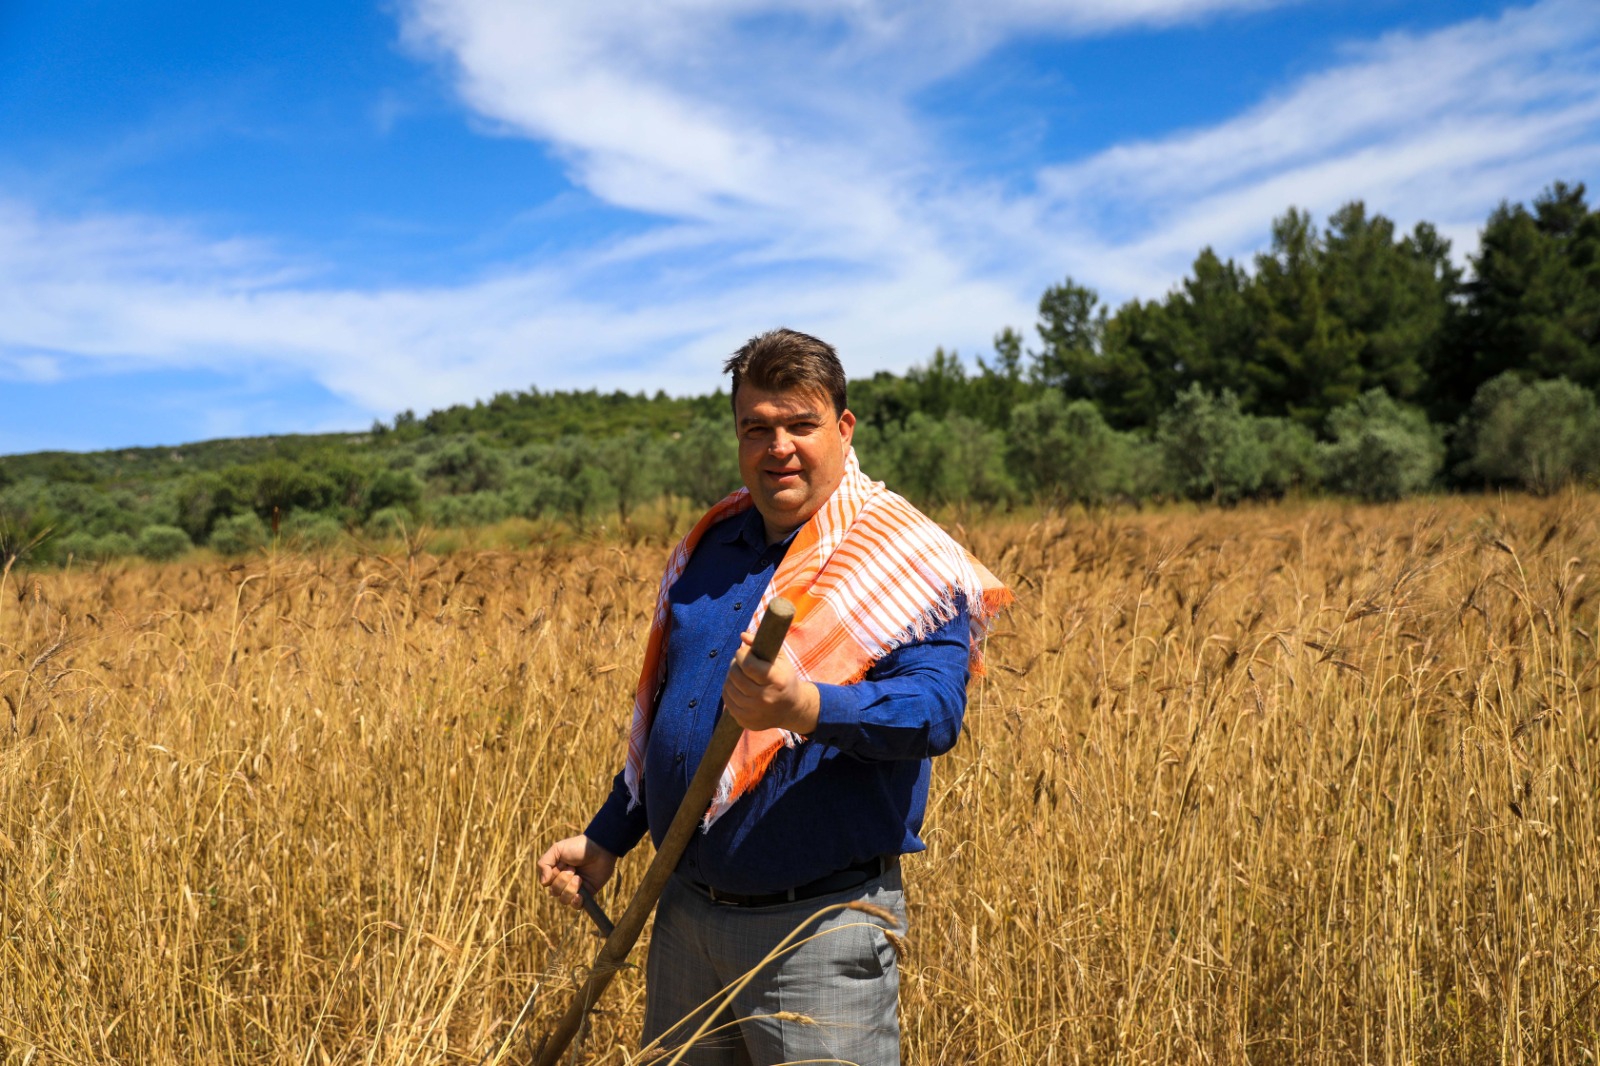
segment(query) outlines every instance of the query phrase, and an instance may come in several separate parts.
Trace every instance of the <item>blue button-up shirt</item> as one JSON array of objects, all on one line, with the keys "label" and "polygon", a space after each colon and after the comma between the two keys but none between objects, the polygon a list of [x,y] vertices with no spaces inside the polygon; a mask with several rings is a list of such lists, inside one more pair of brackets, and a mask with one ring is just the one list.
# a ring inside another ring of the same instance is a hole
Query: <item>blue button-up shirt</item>
[{"label": "blue button-up shirt", "polygon": [[[960,733],[969,669],[969,619],[965,610],[927,638],[897,649],[875,664],[861,682],[846,686],[819,684],[821,717],[808,742],[780,751],[759,783],[705,831],[694,834],[677,869],[682,875],[731,893],[764,894],[799,886],[871,858],[924,850],[920,837],[933,756],[951,749]],[[645,753],[642,806],[631,809],[623,774],[617,773],[610,795],[585,832],[590,839],[618,856],[632,849],[647,830],[659,846],[708,745],[721,708],[721,691],[740,637],[791,541],[767,545],[760,512],[753,510],[729,518],[708,530],[669,595],[671,618],[666,651],[666,677]]]}]

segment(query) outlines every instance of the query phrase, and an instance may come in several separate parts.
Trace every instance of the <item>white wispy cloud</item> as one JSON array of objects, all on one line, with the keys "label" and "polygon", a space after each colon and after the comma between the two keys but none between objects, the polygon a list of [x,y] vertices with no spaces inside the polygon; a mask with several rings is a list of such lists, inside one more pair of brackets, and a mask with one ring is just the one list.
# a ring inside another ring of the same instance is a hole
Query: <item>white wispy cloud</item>
[{"label": "white wispy cloud", "polygon": [[1262,245],[1265,219],[1292,204],[1322,216],[1357,198],[1407,225],[1426,219],[1468,246],[1489,209],[1503,198],[1519,198],[1555,179],[1591,174],[1600,157],[1600,9],[1592,4],[1556,0],[1421,36],[1396,34],[1352,51],[1346,65],[1314,75],[1230,121],[1216,126],[1110,149],[1087,160],[1047,169],[1040,176],[1039,206],[1054,232],[1075,233],[1078,269],[1098,269],[1113,292],[1147,293],[1180,272],[1202,245],[1236,256]]},{"label": "white wispy cloud", "polygon": [[60,216],[0,200],[0,378],[148,367],[271,367],[311,378],[375,415],[469,399],[507,386],[708,389],[719,358],[755,330],[783,322],[834,339],[856,373],[921,359],[937,344],[980,349],[1000,325],[1028,325],[1041,288],[1069,272],[1114,299],[1157,296],[1179,278],[1200,246],[1239,256],[1263,244],[1269,219],[1292,203],[1323,215],[1356,196],[1405,225],[1425,217],[1468,244],[1489,207],[1560,177],[1590,174],[1600,159],[1600,8],[1573,0],[1552,0],[1428,34],[1400,34],[1350,46],[1337,65],[1305,77],[1236,117],[986,182],[961,166],[915,102],[919,92],[1022,33],[1091,34],[1198,19],[1270,0],[1012,0],[984,5],[877,0],[669,0],[648,6],[600,0],[583,5],[501,0],[415,0],[401,15],[407,45],[448,69],[463,103],[496,132],[549,144],[586,195],[641,217],[631,235],[530,265],[509,264],[462,285],[356,290],[327,283],[325,269],[257,240],[214,239],[172,220]]}]

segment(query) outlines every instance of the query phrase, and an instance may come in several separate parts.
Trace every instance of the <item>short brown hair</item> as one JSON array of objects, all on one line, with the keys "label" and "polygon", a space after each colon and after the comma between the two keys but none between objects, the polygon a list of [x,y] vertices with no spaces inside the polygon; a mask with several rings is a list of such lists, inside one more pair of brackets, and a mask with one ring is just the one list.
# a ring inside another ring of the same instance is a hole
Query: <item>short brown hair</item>
[{"label": "short brown hair", "polygon": [[810,335],[780,327],[753,337],[726,361],[723,370],[731,375],[731,400],[736,404],[736,396],[741,383],[747,380],[757,388],[774,392],[785,392],[798,389],[815,389],[824,392],[833,402],[836,417],[842,415],[846,408],[846,377],[834,347]]}]

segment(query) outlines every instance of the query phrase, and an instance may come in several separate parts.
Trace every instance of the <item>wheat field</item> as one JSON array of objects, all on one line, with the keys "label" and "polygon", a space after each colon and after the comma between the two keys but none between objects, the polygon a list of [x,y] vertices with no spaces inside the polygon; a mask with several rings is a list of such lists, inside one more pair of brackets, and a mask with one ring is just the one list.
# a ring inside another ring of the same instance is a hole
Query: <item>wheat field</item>
[{"label": "wheat field", "polygon": [[[1554,499],[1443,498],[1383,507],[1297,502],[1226,510],[979,518],[949,524],[1019,595],[989,640],[989,676],[973,684],[964,738],[935,768],[923,854],[906,861],[911,926],[900,944],[907,1063],[1593,1063],[1600,1050],[1600,851],[1595,743],[1600,727],[1600,497]],[[636,664],[669,530],[432,556],[418,543],[388,551],[6,574],[0,582],[0,1049],[5,1063],[479,1063],[532,996],[532,1008],[500,1060],[518,1062],[563,1009],[598,944],[579,915],[545,901],[532,865],[548,841],[582,827],[619,764]],[[636,1062],[642,976],[630,968],[613,985],[574,1062]],[[615,914],[646,864],[636,853],[603,897]]]}]

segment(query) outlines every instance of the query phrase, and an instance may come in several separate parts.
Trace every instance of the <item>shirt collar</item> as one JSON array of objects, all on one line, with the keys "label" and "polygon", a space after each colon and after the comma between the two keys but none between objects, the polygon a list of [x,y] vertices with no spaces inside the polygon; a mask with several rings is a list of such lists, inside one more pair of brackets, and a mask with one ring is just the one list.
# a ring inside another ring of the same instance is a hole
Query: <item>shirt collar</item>
[{"label": "shirt collar", "polygon": [[741,514],[732,516],[721,524],[716,534],[723,543],[730,544],[742,541],[749,548],[759,553],[781,547],[786,549],[799,529],[793,530],[778,543],[769,545],[767,541],[764,521],[758,509],[752,507]]}]

